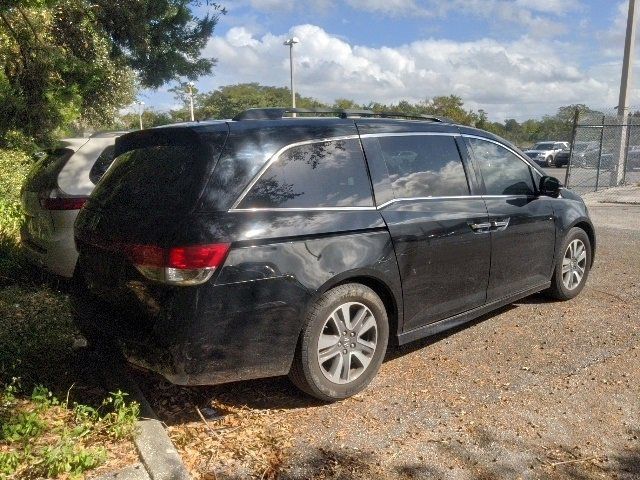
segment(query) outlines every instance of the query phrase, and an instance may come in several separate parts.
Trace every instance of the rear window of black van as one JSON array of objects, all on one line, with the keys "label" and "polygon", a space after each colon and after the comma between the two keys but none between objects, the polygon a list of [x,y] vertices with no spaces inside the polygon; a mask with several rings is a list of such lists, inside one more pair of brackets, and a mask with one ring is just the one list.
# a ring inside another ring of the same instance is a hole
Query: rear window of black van
[{"label": "rear window of black van", "polygon": [[115,210],[119,212],[132,212],[136,216],[185,214],[195,209],[213,169],[219,157],[227,136],[226,125],[215,124],[196,129],[175,127],[160,128],[133,132],[117,138],[114,151],[115,158],[98,183],[89,200],[89,207],[100,207],[106,210]]},{"label": "rear window of black van", "polygon": [[104,207],[120,210],[129,209],[142,213],[154,213],[160,211],[166,213],[183,212],[193,207],[205,174],[203,166],[206,162],[199,161],[194,149],[186,146],[152,146],[126,152],[116,158],[113,164],[96,187],[90,199]]}]

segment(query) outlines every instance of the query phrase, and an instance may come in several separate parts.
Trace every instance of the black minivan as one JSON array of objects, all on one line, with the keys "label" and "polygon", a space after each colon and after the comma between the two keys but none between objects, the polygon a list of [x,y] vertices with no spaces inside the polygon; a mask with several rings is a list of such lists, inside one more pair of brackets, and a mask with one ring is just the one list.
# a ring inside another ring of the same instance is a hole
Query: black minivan
[{"label": "black minivan", "polygon": [[74,306],[76,321],[90,341],[117,345],[130,362],[159,373],[176,384],[201,385],[287,374],[302,391],[327,401],[345,398],[363,390],[379,369],[389,341],[399,345],[459,325],[496,308],[545,289],[556,299],[571,299],[582,290],[594,258],[596,236],[583,200],[535,166],[519,149],[492,134],[435,117],[405,118],[365,111],[309,113],[282,109],[257,109],[244,112],[232,120],[182,124],[130,133],[117,139],[114,161],[76,220],[75,233],[79,256]]}]

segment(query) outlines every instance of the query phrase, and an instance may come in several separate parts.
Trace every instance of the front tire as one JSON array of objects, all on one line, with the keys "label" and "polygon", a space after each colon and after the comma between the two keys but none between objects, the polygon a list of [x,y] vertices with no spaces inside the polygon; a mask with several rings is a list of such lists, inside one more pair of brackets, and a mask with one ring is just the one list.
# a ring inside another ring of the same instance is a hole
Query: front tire
[{"label": "front tire", "polygon": [[552,156],[548,156],[546,159],[546,163],[547,167],[552,167],[553,165],[553,158]]},{"label": "front tire", "polygon": [[585,231],[577,227],[573,227],[568,233],[566,237],[561,250],[562,254],[558,256],[552,278],[552,282],[548,292],[552,297],[561,300],[568,300],[577,296],[583,289],[589,274],[591,263],[592,254],[591,245],[589,238]]},{"label": "front tire", "polygon": [[383,302],[373,290],[361,284],[351,283],[336,287],[323,294],[312,307],[305,321],[289,376],[292,382],[300,389],[306,393],[321,400],[330,402],[343,399],[356,394],[365,388],[377,373],[385,355],[389,334],[388,317]]}]

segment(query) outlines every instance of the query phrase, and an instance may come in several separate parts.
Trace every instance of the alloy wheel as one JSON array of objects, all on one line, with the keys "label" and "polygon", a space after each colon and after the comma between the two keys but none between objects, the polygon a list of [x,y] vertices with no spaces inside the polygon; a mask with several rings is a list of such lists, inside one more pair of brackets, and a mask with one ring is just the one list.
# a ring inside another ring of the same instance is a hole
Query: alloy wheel
[{"label": "alloy wheel", "polygon": [[356,302],[348,302],[337,307],[326,320],[318,341],[317,358],[323,375],[330,381],[337,384],[345,384],[356,380],[368,367],[376,350],[378,338],[377,323],[375,318],[370,309],[362,303]]},{"label": "alloy wheel", "polygon": [[579,286],[584,276],[586,269],[587,253],[584,243],[579,239],[575,239],[568,244],[563,258],[562,267],[562,277],[564,286],[569,290],[573,290]]}]

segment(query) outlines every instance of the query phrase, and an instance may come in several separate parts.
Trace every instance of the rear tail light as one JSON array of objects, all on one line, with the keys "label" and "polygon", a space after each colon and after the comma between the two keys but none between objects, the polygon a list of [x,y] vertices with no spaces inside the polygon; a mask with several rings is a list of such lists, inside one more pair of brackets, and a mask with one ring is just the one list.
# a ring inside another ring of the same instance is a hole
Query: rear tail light
[{"label": "rear tail light", "polygon": [[88,196],[66,196],[62,195],[57,190],[53,190],[40,197],[40,205],[45,210],[78,210],[82,208],[89,198]]},{"label": "rear tail light", "polygon": [[212,244],[165,248],[151,245],[129,245],[124,247],[127,255],[139,272],[149,279],[169,284],[185,286],[202,284],[211,278],[216,269],[223,264],[229,250],[229,243]]}]

